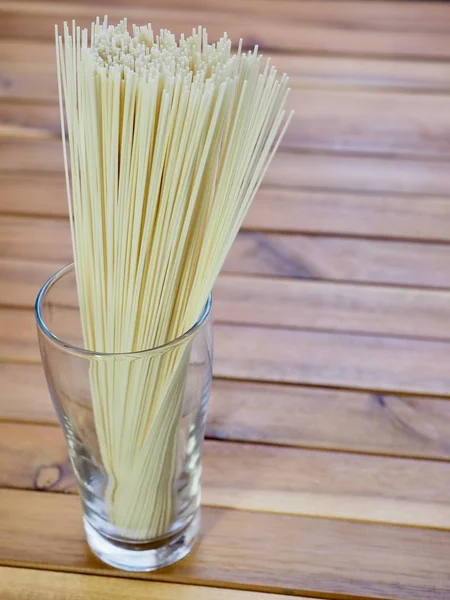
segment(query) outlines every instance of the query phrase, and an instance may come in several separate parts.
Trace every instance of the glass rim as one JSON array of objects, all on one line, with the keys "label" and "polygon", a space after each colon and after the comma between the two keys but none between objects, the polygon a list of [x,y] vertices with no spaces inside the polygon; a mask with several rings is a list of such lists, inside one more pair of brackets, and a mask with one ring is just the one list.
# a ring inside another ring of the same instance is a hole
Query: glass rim
[{"label": "glass rim", "polygon": [[159,354],[174,348],[193,337],[198,330],[202,328],[211,312],[212,302],[212,293],[210,293],[199,317],[192,327],[176,338],[164,344],[151,348],[138,351],[110,353],[92,351],[75,345],[62,339],[50,330],[42,315],[42,304],[45,297],[49,290],[68,272],[75,269],[73,262],[62,267],[52,274],[39,291],[34,306],[34,312],[38,328],[50,342],[72,354],[85,358],[109,359],[118,359],[137,358],[153,354]]}]

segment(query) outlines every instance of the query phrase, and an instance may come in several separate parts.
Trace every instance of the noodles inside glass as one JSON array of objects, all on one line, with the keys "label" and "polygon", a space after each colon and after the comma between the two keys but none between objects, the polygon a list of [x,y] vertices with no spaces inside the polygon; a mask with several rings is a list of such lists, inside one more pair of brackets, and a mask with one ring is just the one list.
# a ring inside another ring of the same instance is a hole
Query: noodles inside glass
[{"label": "noodles inside glass", "polygon": [[[73,24],[71,32],[65,23],[62,37],[55,31],[62,132],[68,143],[63,143],[72,239],[84,343],[87,349],[106,353],[126,353],[155,348],[175,339],[195,325],[248,209],[289,122],[284,107],[288,93],[286,74],[278,79],[276,70],[255,51],[243,54],[241,44],[234,55],[226,35],[215,44],[208,43],[206,30],[199,28],[188,37],[177,38],[165,29],[155,36],[150,26],[134,27],[129,34],[126,19],[114,28],[106,20],[93,22],[90,34]],[[147,539],[164,535],[176,511],[176,432],[180,418],[189,349],[187,343],[148,361],[92,364],[90,372],[91,395],[102,460],[109,479],[107,494],[110,519],[128,538]]]}]

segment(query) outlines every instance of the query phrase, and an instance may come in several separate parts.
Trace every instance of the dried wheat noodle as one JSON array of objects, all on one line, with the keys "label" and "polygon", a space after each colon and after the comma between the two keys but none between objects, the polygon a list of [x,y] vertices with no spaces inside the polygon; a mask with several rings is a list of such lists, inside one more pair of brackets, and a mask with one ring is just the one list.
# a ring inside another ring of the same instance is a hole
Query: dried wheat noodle
[{"label": "dried wheat noodle", "polygon": [[[62,37],[55,31],[62,133],[68,133],[68,151],[64,143],[64,158],[79,303],[85,346],[97,352],[122,353],[154,348],[176,338],[192,326],[200,314],[240,226],[288,124],[284,108],[288,91],[286,74],[280,78],[268,59],[264,65],[256,47],[253,52],[232,54],[230,41],[225,34],[216,45],[208,43],[206,30],[199,27],[190,37],[177,39],[167,29],[155,36],[150,25],[127,31],[126,19],[114,28],[105,21],[92,23],[90,36],[73,23],[71,32],[65,23]],[[103,362],[90,365],[90,379],[95,421],[101,455],[108,477],[108,503],[111,521],[123,534],[139,540],[164,535],[175,513],[176,437],[188,354],[182,347],[152,360]]]}]

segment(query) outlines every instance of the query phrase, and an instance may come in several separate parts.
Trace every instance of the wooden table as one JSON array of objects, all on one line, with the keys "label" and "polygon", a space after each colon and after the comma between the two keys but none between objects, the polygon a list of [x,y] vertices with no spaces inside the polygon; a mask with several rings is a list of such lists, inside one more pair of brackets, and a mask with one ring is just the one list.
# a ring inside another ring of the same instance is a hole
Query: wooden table
[{"label": "wooden table", "polygon": [[[290,595],[330,599],[444,600],[450,598],[450,4],[429,2],[274,0],[133,0],[133,6],[120,5],[121,0],[89,2],[5,0],[0,5],[0,427],[0,599],[54,599],[252,600]],[[112,20],[123,17],[181,31],[203,23],[213,38],[223,31],[269,50],[278,66],[292,75],[292,101],[297,114],[225,266],[215,290],[216,345],[215,378],[205,448],[203,488],[204,507],[203,538],[192,557],[172,568],[154,574],[133,576],[106,567],[91,555],[84,540],[78,501],[63,439],[50,403],[39,360],[32,306],[39,285],[71,256],[62,169],[52,36],[54,23],[74,18],[84,23],[107,11]]]}]

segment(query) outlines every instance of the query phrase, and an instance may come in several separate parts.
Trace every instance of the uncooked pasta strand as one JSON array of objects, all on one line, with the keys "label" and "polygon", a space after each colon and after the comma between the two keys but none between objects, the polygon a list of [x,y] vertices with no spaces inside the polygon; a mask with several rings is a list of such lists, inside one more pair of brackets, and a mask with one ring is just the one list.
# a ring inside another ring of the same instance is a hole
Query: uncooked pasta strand
[{"label": "uncooked pasta strand", "polygon": [[[129,34],[126,20],[113,27],[97,19],[88,31],[64,24],[62,37],[56,29],[56,51],[62,134],[68,138],[63,152],[82,331],[86,348],[101,353],[131,353],[158,347],[178,337],[193,326],[201,313],[226,256],[288,124],[284,108],[288,92],[286,75],[279,78],[269,59],[264,65],[256,47],[253,52],[242,53],[242,39],[235,55],[231,51],[231,43],[226,34],[215,44],[209,44],[206,30],[198,27],[190,36],[177,39],[166,29],[155,36],[150,26],[134,27]],[[189,340],[165,351],[135,358],[131,356],[91,363],[90,385],[95,425],[102,459],[108,479],[107,496],[109,518],[120,534],[133,539],[149,539],[166,534],[178,510],[175,486],[183,450],[179,430],[190,350]]]}]

